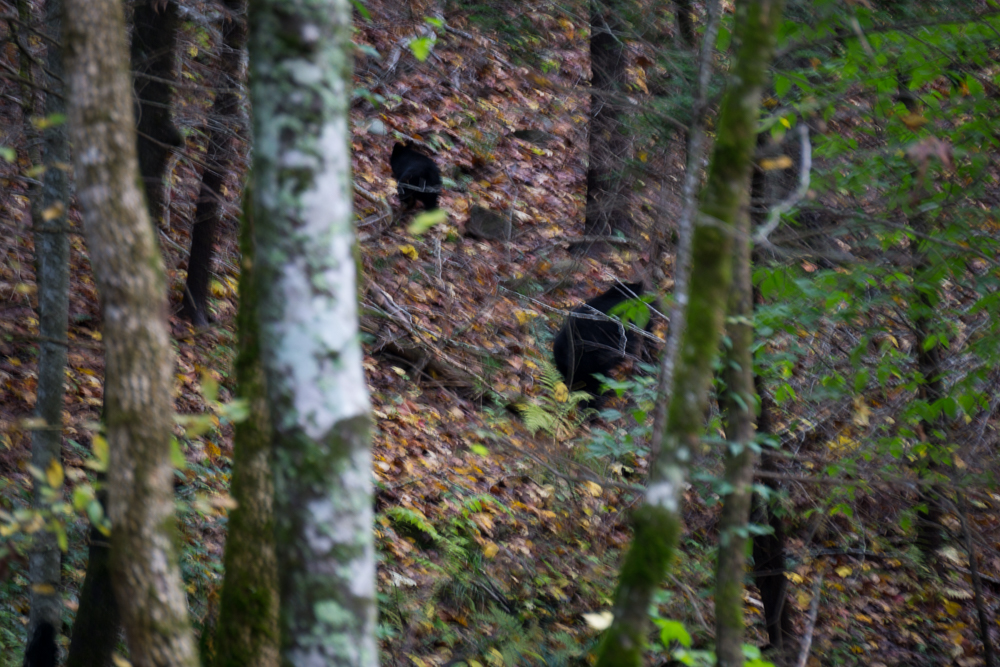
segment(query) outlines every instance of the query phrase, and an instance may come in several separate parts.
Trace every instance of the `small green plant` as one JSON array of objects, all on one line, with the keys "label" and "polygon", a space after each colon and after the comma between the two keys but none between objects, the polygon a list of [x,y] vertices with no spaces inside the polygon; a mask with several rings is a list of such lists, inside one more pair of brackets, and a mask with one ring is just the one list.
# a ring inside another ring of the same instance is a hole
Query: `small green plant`
[{"label": "small green plant", "polygon": [[526,426],[532,433],[542,430],[555,439],[566,438],[576,431],[586,416],[588,411],[578,409],[580,404],[590,399],[590,395],[584,391],[570,392],[560,373],[550,361],[540,361],[541,374],[540,382],[544,390],[542,395],[529,401],[517,405]]}]

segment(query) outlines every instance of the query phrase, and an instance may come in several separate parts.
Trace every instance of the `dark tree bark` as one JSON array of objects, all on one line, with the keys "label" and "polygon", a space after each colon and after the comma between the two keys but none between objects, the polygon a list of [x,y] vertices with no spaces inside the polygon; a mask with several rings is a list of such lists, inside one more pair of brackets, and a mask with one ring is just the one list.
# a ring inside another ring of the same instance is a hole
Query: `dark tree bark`
[{"label": "dark tree bark", "polygon": [[[762,482],[770,491],[770,500],[766,500],[759,495],[754,495],[752,522],[772,528],[770,534],[755,534],[752,543],[754,581],[761,595],[770,647],[780,656],[785,652],[785,639],[793,630],[789,607],[786,603],[787,585],[785,558],[786,533],[783,519],[775,512],[780,487],[773,478],[767,477]],[[787,194],[787,190],[774,180],[782,178],[774,172],[756,168],[753,173],[751,184],[751,216],[755,229],[766,223],[768,205]],[[760,409],[757,422],[757,435],[773,434],[772,414],[774,407],[771,399],[762,385],[762,379],[755,375],[754,382],[760,401]],[[770,448],[763,448],[761,455],[761,471],[778,472],[778,453]],[[757,139],[758,156],[762,150],[767,150],[768,136],[761,134]]]},{"label": "dark tree bark", "polygon": [[221,191],[226,175],[238,162],[239,152],[249,146],[246,137],[246,123],[239,96],[234,92],[243,85],[244,57],[248,32],[246,20],[247,0],[225,0],[224,5],[229,15],[224,22],[222,54],[220,58],[220,78],[216,85],[223,89],[216,96],[210,116],[211,126],[203,176],[193,223],[187,276],[181,315],[198,327],[209,325],[208,298],[216,231],[224,209]]},{"label": "dark tree bark", "polygon": [[[67,342],[69,269],[69,239],[66,232],[69,191],[68,175],[60,166],[70,161],[65,123],[48,124],[32,142],[35,148],[29,150],[31,163],[45,167],[41,187],[32,187],[30,192],[40,336],[36,413],[45,423],[32,432],[32,465],[45,472],[53,463],[61,465],[62,421]],[[61,553],[53,533],[47,530],[36,533],[29,557],[29,576],[31,595],[28,637],[33,638],[40,623],[50,623],[58,632],[61,627]],[[65,97],[61,94],[63,75],[62,53],[52,44],[47,44],[44,69],[33,65],[27,56],[31,45],[26,34],[18,34],[23,56],[22,75],[56,94],[45,94],[43,103],[36,92],[26,87],[23,98],[29,105],[24,114],[48,117],[65,113]],[[45,33],[56,42],[61,38],[62,3],[58,0],[46,2]],[[45,514],[56,498],[44,484],[35,480],[33,506]],[[17,6],[25,26],[31,23],[29,3],[23,1]]]},{"label": "dark tree bark", "polygon": [[239,396],[249,402],[249,418],[235,426],[231,494],[239,506],[231,512],[225,551],[225,578],[221,596],[219,620],[216,629],[214,667],[276,667],[279,663],[279,642],[278,619],[279,601],[273,515],[273,481],[271,447],[272,431],[263,370],[260,358],[259,327],[257,321],[257,293],[255,264],[253,210],[247,205],[241,233],[240,307],[237,321],[240,350],[235,369]]},{"label": "dark tree bark", "polygon": [[[589,164],[588,169],[585,232],[587,236],[611,235],[615,232],[629,234],[631,227],[628,210],[628,185],[623,174],[630,145],[623,130],[620,105],[626,64],[623,36],[624,23],[621,4],[616,0],[591,0],[590,8],[591,24],[590,49],[592,74],[589,131]],[[593,252],[601,252],[599,244],[592,247]]]},{"label": "dark tree bark", "polygon": [[66,0],[65,51],[71,136],[77,189],[89,253],[101,301],[106,362],[105,413],[109,451],[108,486],[108,514],[112,522],[111,557],[114,590],[128,638],[131,663],[137,667],[194,667],[198,660],[188,618],[184,590],[173,541],[173,467],[170,456],[173,409],[172,387],[173,355],[167,328],[165,282],[159,246],[138,185],[138,167],[123,6],[116,0]]},{"label": "dark tree bark", "polygon": [[170,111],[171,99],[171,83],[174,73],[178,23],[177,5],[172,0],[138,0],[134,7],[131,49],[131,62],[134,79],[135,106],[139,168],[145,191],[147,208],[154,223],[158,222],[164,202],[164,185],[165,173],[172,149],[183,146],[183,138],[173,122]]},{"label": "dark tree bark", "polygon": [[[88,561],[85,579],[79,594],[79,605],[73,627],[66,667],[107,667],[111,662],[113,652],[117,645],[121,618],[113,592],[110,558],[110,539],[95,527],[91,527],[89,537]],[[100,493],[99,498],[103,506],[107,508],[106,493]],[[106,478],[103,474],[97,482],[103,484]]]},{"label": "dark tree bark", "polygon": [[[755,494],[752,522],[761,525],[769,525],[773,531],[769,534],[755,535],[753,539],[754,581],[761,595],[770,646],[781,656],[785,653],[786,640],[791,636],[793,629],[787,597],[787,586],[785,550],[786,546],[786,534],[783,520],[775,511],[777,494],[781,490],[771,477],[762,481],[773,493],[770,502]],[[773,408],[770,398],[760,385],[760,378],[756,376],[755,380],[761,403],[757,426],[757,434],[770,434],[773,430],[771,416]],[[778,472],[778,454],[766,447],[761,454],[761,470],[768,473]]]},{"label": "dark tree bark", "polygon": [[[912,314],[912,329],[916,342],[916,360],[921,382],[918,389],[918,397],[929,406],[944,397],[942,347],[939,342],[927,343],[935,328],[935,311],[941,288],[927,251],[928,239],[933,236],[934,229],[925,212],[917,212],[910,217],[910,226],[923,237],[910,240],[914,264],[914,286],[910,310]],[[937,485],[922,485],[919,492],[915,542],[925,561],[931,564],[935,563],[937,551],[943,546],[943,530],[941,522],[943,514],[941,490]],[[939,476],[938,449],[945,444],[946,419],[943,414],[937,420],[922,419],[922,426],[927,447],[926,455],[914,463],[921,477]],[[912,199],[913,209],[917,211],[927,192],[919,182],[922,176],[915,173],[917,183]]]}]

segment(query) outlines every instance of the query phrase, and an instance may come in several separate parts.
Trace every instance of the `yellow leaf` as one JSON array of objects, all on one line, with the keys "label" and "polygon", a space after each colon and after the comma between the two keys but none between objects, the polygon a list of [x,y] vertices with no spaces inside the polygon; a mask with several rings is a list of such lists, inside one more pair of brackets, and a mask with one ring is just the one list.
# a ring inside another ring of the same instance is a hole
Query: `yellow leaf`
[{"label": "yellow leaf", "polygon": [[587,491],[594,497],[599,497],[602,495],[603,491],[602,487],[596,483],[591,481],[586,481],[584,485]]},{"label": "yellow leaf", "polygon": [[951,600],[944,600],[944,607],[946,612],[951,616],[957,616],[962,609],[962,605],[958,603]]},{"label": "yellow leaf", "polygon": [[112,660],[115,666],[116,667],[131,667],[131,663],[127,660],[116,653],[113,653]]},{"label": "yellow leaf", "polygon": [[518,321],[519,325],[524,326],[528,322],[533,319],[540,315],[536,312],[524,310],[518,310],[515,314]]},{"label": "yellow leaf", "polygon": [[910,113],[899,118],[907,128],[911,130],[915,130],[927,124],[930,121],[920,113]]},{"label": "yellow leaf", "polygon": [[486,558],[490,559],[494,558],[497,554],[499,550],[499,546],[491,541],[486,543],[483,550],[484,554]]},{"label": "yellow leaf", "polygon": [[646,163],[648,159],[648,154],[645,152],[640,152],[639,154],[639,158],[641,162]]},{"label": "yellow leaf", "polygon": [[794,584],[800,585],[804,582],[804,578],[797,573],[793,572],[786,572],[785,575],[788,580]]},{"label": "yellow leaf", "polygon": [[197,57],[199,51],[196,45],[191,45],[188,50],[188,53],[191,58],[193,58]]},{"label": "yellow leaf", "polygon": [[793,166],[793,161],[788,155],[783,155],[773,158],[761,159],[760,166],[763,171],[769,171],[789,168]]},{"label": "yellow leaf", "polygon": [[418,253],[413,245],[407,244],[398,247],[398,251],[405,256],[409,258],[414,261],[418,259]]},{"label": "yellow leaf", "polygon": [[853,401],[854,405],[854,413],[852,420],[855,425],[862,426],[868,426],[870,422],[871,410],[866,404],[863,396],[856,396]]},{"label": "yellow leaf", "polygon": [[837,568],[836,567],[835,572],[842,578],[846,578],[851,575],[853,571],[851,567],[847,566],[841,566]]},{"label": "yellow leaf", "polygon": [[54,489],[60,489],[64,480],[64,473],[62,465],[57,459],[53,459],[50,463],[46,470],[46,476],[49,486]]},{"label": "yellow leaf", "polygon": [[62,216],[64,212],[64,205],[62,202],[58,202],[53,205],[45,209],[42,213],[43,220],[47,222],[58,218]]},{"label": "yellow leaf", "polygon": [[560,403],[564,403],[568,400],[569,396],[569,392],[568,388],[564,382],[558,382],[554,389],[554,399]]}]

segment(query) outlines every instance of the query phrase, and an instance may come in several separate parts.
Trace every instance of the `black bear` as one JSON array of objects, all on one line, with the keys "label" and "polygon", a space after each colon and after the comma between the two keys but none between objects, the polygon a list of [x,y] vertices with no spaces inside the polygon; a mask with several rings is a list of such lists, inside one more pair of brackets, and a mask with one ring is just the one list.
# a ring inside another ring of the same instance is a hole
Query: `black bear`
[{"label": "black bear", "polygon": [[415,200],[422,202],[427,210],[437,209],[442,180],[438,167],[431,158],[415,150],[412,143],[408,141],[405,145],[400,143],[394,145],[390,161],[393,176],[396,180],[398,194],[404,209],[411,207]]},{"label": "black bear", "polygon": [[[625,284],[617,284],[602,294],[573,309],[554,340],[553,349],[555,364],[571,389],[578,385],[594,397],[588,406],[595,407],[599,404],[601,395],[601,383],[594,375],[599,374],[607,375],[623,362],[626,356],[636,356],[642,348],[643,336],[605,315],[616,306],[630,300],[642,297],[643,283]],[[651,329],[652,319],[646,325],[647,332]]]},{"label": "black bear", "polygon": [[25,654],[23,667],[55,667],[57,663],[58,651],[56,640],[56,632],[54,626],[47,621],[42,621],[37,624]]}]

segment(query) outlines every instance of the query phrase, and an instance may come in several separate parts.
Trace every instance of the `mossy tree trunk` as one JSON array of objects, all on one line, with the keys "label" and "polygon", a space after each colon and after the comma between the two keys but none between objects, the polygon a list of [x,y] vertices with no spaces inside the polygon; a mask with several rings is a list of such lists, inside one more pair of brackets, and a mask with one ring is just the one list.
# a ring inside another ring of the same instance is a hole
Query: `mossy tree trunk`
[{"label": "mossy tree trunk", "polygon": [[224,0],[224,7],[228,14],[223,23],[223,43],[219,60],[220,72],[217,86],[221,88],[216,95],[210,115],[211,125],[203,175],[192,227],[190,252],[181,315],[200,328],[209,325],[208,298],[217,226],[224,213],[223,187],[227,174],[238,164],[240,152],[249,150],[249,143],[246,134],[246,117],[238,91],[244,82],[244,55],[246,50],[247,32],[246,16],[247,0]]},{"label": "mossy tree trunk", "polygon": [[261,350],[274,425],[275,521],[281,595],[281,654],[285,665],[377,665],[373,520],[369,432],[370,410],[358,330],[348,113],[352,84],[351,4],[346,0],[323,0],[293,4],[278,0],[253,2],[250,15],[251,97],[254,111],[255,149],[251,182],[260,291]]},{"label": "mossy tree trunk", "polygon": [[123,6],[115,0],[65,0],[65,38],[70,126],[77,188],[90,258],[101,300],[106,361],[105,414],[110,455],[108,511],[112,524],[112,580],[129,642],[131,663],[137,667],[192,666],[198,663],[174,544],[173,505],[173,468],[169,454],[173,424],[172,383],[173,357],[167,328],[164,277],[157,241],[139,188],[134,123]]},{"label": "mossy tree trunk", "polygon": [[751,272],[749,233],[749,214],[745,206],[739,216],[735,231],[733,257],[733,280],[730,291],[726,329],[731,345],[727,352],[722,373],[725,389],[720,396],[720,409],[724,412],[726,438],[724,484],[727,490],[719,525],[719,540],[716,573],[715,614],[717,664],[721,667],[740,667],[744,661],[742,647],[744,639],[743,599],[746,558],[747,525],[749,520],[755,459],[755,416],[757,403],[753,370],[753,290]]},{"label": "mossy tree trunk", "polygon": [[737,35],[742,39],[736,62],[722,105],[717,138],[693,238],[689,298],[675,372],[668,415],[660,451],[654,463],[643,504],[634,512],[634,541],[625,559],[613,605],[614,620],[599,649],[598,666],[641,665],[647,630],[647,612],[652,595],[659,586],[672,559],[680,534],[682,496],[689,463],[701,437],[703,422],[732,271],[731,251],[736,220],[746,195],[762,90],[774,49],[782,8],[781,0],[747,0],[739,6]]},{"label": "mossy tree trunk", "polygon": [[277,667],[279,660],[278,606],[279,602],[273,519],[273,482],[271,448],[272,431],[260,354],[255,261],[253,210],[248,206],[241,233],[240,305],[237,323],[240,349],[236,364],[238,395],[249,403],[249,417],[235,426],[231,494],[239,506],[230,513],[225,553],[225,577],[215,638],[214,667]]}]

